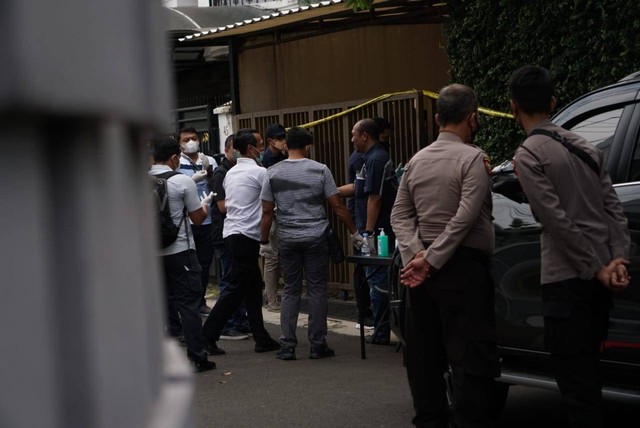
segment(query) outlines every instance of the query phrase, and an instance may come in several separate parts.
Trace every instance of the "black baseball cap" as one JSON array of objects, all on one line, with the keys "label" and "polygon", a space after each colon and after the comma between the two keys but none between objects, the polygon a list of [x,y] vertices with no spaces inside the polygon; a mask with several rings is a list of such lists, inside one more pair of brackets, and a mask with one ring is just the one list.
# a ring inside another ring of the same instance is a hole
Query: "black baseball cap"
[{"label": "black baseball cap", "polygon": [[286,135],[286,129],[280,124],[275,123],[277,124],[272,124],[267,127],[265,133],[265,139],[277,139],[284,138]]}]

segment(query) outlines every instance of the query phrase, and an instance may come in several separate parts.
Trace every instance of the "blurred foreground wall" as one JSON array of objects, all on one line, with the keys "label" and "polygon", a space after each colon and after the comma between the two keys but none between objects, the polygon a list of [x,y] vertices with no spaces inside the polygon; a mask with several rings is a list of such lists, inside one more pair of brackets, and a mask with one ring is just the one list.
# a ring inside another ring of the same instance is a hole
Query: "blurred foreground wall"
[{"label": "blurred foreground wall", "polygon": [[0,142],[2,165],[0,172],[0,241],[0,428],[67,428],[192,427],[191,410],[194,391],[185,357],[163,337],[162,289],[155,251],[155,228],[146,189],[147,156],[144,141],[152,132],[166,131],[172,97],[159,0],[68,0],[61,2],[46,0],[2,0],[0,19]]}]

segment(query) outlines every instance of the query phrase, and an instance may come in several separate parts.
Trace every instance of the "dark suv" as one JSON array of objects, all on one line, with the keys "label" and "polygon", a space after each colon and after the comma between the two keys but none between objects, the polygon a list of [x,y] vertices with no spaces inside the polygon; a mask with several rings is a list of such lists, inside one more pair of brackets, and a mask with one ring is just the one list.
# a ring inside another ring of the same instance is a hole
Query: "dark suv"
[{"label": "dark suv", "polygon": [[[596,90],[577,99],[560,111],[552,118],[553,122],[584,137],[605,153],[606,164],[628,219],[631,239],[630,264],[631,286],[624,291],[615,294],[608,339],[603,345],[602,364],[604,379],[603,395],[607,399],[640,402],[640,148],[640,73],[636,73],[613,85]],[[493,259],[492,270],[496,287],[496,308],[498,340],[502,355],[502,376],[498,381],[508,386],[497,389],[505,400],[509,384],[526,385],[547,388],[557,388],[549,367],[549,359],[543,345],[543,325],[540,276],[540,226],[532,214],[529,205],[510,195],[511,199],[494,192],[494,223],[496,234],[496,248]],[[503,164],[494,171],[494,179],[497,184],[509,174],[509,164]]]}]

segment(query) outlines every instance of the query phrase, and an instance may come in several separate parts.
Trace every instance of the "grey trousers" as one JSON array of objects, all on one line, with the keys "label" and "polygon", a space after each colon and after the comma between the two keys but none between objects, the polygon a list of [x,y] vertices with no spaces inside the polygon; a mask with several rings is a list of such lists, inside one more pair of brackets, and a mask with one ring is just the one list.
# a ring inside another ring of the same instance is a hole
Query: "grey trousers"
[{"label": "grey trousers", "polygon": [[288,242],[281,240],[279,244],[279,260],[283,271],[284,285],[280,319],[282,334],[280,341],[282,347],[295,347],[298,343],[296,332],[297,323],[299,315],[301,300],[303,276],[304,271],[309,298],[309,318],[308,339],[312,348],[319,348],[326,344],[328,303],[327,298],[327,286],[329,259],[328,245],[324,237],[320,237],[311,241],[301,242]]},{"label": "grey trousers", "polygon": [[273,221],[269,236],[270,236],[270,244],[274,252],[273,256],[269,255],[264,257],[264,269],[263,276],[265,284],[265,291],[264,296],[265,304],[276,305],[277,303],[277,294],[281,268],[278,258],[278,247],[277,228],[276,221]]}]

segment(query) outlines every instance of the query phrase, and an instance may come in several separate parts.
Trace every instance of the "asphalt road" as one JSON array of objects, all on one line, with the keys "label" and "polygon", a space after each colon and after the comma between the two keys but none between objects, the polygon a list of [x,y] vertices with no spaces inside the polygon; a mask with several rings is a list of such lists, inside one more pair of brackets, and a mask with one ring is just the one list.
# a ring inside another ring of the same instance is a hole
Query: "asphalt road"
[{"label": "asphalt road", "polygon": [[[298,327],[297,361],[283,361],[275,359],[275,352],[260,354],[253,352],[253,340],[233,341],[220,341],[218,345],[226,350],[228,354],[212,358],[219,365],[216,370],[195,375],[195,426],[199,428],[249,428],[294,427],[315,428],[338,427],[412,427],[411,420],[413,413],[410,394],[402,361],[402,352],[395,352],[395,346],[367,345],[367,360],[361,360],[357,331],[350,322],[334,325],[328,336],[328,344],[336,350],[337,357],[320,360],[310,360],[305,328]],[[512,387],[503,413],[495,427],[544,428],[567,427],[568,423],[557,392],[524,387]],[[616,403],[606,403],[606,427],[633,426],[640,411],[640,406]],[[276,324],[265,324],[274,338],[278,338],[279,328]],[[277,314],[264,314],[269,322],[276,322]]]}]

